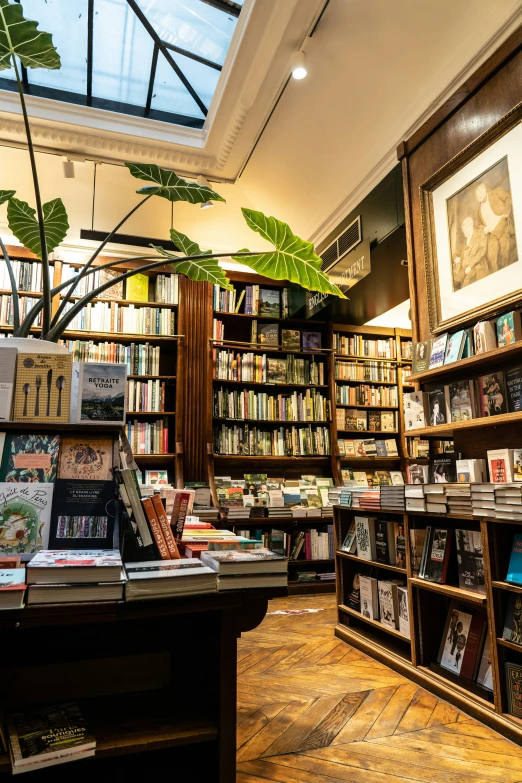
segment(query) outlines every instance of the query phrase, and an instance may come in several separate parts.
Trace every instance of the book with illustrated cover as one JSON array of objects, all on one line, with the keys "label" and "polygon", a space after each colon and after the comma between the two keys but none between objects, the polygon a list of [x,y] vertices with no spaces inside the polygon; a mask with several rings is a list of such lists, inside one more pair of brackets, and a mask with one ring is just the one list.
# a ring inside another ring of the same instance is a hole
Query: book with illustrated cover
[{"label": "book with illustrated cover", "polygon": [[[122,300],[123,298],[123,291],[124,281],[119,281],[103,292],[99,298],[106,298]],[[121,272],[117,270],[109,269],[101,269],[98,271],[99,279],[99,284],[100,286],[111,280],[112,280],[119,276]]]},{"label": "book with illustrated cover", "polygon": [[375,456],[379,457],[383,457],[387,456],[386,444],[387,443],[383,440],[378,439],[374,441],[375,445]]},{"label": "book with illustrated cover", "polygon": [[474,386],[473,381],[461,380],[449,383],[445,388],[445,393],[446,405],[449,421],[454,422],[459,422],[471,420],[476,417]]},{"label": "book with illustrated cover", "polygon": [[379,412],[381,431],[386,432],[392,432],[396,431],[395,414],[394,412]]},{"label": "book with illustrated cover", "polygon": [[357,543],[357,555],[364,560],[376,560],[376,549],[375,522],[375,518],[361,517],[357,516],[354,518]]},{"label": "book with illustrated cover", "polygon": [[496,449],[487,451],[487,457],[490,481],[497,484],[510,483],[513,481],[513,474],[514,458],[513,449]]},{"label": "book with illustrated cover", "polygon": [[522,584],[522,534],[516,533],[514,536],[506,580],[507,581],[517,584]]},{"label": "book with illustrated cover", "polygon": [[379,620],[379,608],[378,585],[377,579],[369,576],[361,575],[360,578],[360,611],[363,616],[373,620]]},{"label": "book with illustrated cover", "polygon": [[449,608],[447,618],[440,646],[438,659],[441,666],[451,672],[471,680],[475,679],[480,663],[480,657],[487,625],[485,616],[478,611],[474,611],[467,605],[462,605],[455,600],[451,600]]},{"label": "book with illustrated cover", "polygon": [[201,563],[223,575],[246,574],[281,573],[287,571],[287,559],[283,556],[266,549],[258,549],[247,551],[203,552],[201,554]]},{"label": "book with illustrated cover", "polygon": [[60,435],[34,434],[8,434],[6,437],[0,471],[0,481],[9,482],[23,482],[31,483],[35,482],[50,483],[56,480],[60,442]]},{"label": "book with illustrated cover", "polygon": [[437,455],[430,458],[429,471],[430,483],[434,484],[443,483],[455,483],[457,475],[456,472],[456,454],[451,453]]},{"label": "book with illustrated cover", "polygon": [[287,366],[286,359],[271,358],[267,358],[267,383],[273,383],[286,384],[287,380]]},{"label": "book with illustrated cover", "polygon": [[511,593],[509,597],[503,632],[503,638],[515,644],[522,645],[522,595],[519,593]]},{"label": "book with illustrated cover", "polygon": [[54,483],[0,483],[0,555],[11,555],[33,553],[48,547]]},{"label": "book with illustrated cover", "polygon": [[455,533],[456,539],[456,544],[458,568],[459,586],[464,589],[484,594],[486,593],[485,583],[483,553],[482,550],[482,540],[480,531],[456,529]]},{"label": "book with illustrated cover", "polygon": [[395,629],[398,629],[399,606],[398,593],[398,585],[402,583],[393,580],[378,580],[378,591],[380,615],[380,620],[382,624]]},{"label": "book with illustrated cover", "polygon": [[113,481],[74,480],[58,478],[55,484],[52,508],[52,521],[48,545],[52,549],[79,549],[83,546],[89,549],[112,549],[114,545],[113,536],[116,507],[115,485]]},{"label": "book with illustrated cover", "polygon": [[378,411],[370,411],[368,414],[368,431],[381,431],[382,427],[381,426],[381,413]]},{"label": "book with illustrated cover", "polygon": [[353,520],[349,529],[340,547],[341,550],[354,555],[357,547],[356,533],[355,528],[355,523]]},{"label": "book with illustrated cover", "polygon": [[432,348],[429,363],[429,369],[437,368],[443,366],[445,358],[448,338],[448,334],[444,334],[433,340]]},{"label": "book with illustrated cover", "polygon": [[406,568],[406,541],[404,525],[402,522],[394,522],[395,559],[395,564],[399,567]]},{"label": "book with illustrated cover", "polygon": [[126,299],[130,301],[145,302],[149,302],[148,290],[149,292],[149,276],[139,273],[136,274],[126,279]]},{"label": "book with illustrated cover", "polygon": [[423,577],[429,581],[436,582],[440,584],[444,584],[446,579],[451,543],[451,535],[452,531],[447,529],[433,528],[429,539],[425,544],[427,553]]},{"label": "book with illustrated cover", "polygon": [[398,600],[399,631],[408,638],[410,638],[410,627],[409,610],[408,589],[404,586],[397,586]]},{"label": "book with illustrated cover", "polygon": [[71,422],[85,422],[117,424],[125,423],[127,404],[127,366],[123,364],[110,364],[78,363],[74,362],[72,377],[73,388],[71,400]]},{"label": "book with illustrated cover", "polygon": [[481,321],[476,324],[474,328],[474,351],[476,355],[494,350],[497,346],[496,329],[490,321]]},{"label": "book with illustrated cover", "polygon": [[507,413],[507,394],[504,373],[503,371],[497,371],[488,375],[480,376],[477,380],[477,387],[480,416],[485,417],[498,415]]},{"label": "book with illustrated cover", "polygon": [[466,339],[466,330],[462,330],[449,336],[447,344],[444,363],[445,365],[453,363],[461,359]]},{"label": "book with illustrated cover", "polygon": [[507,661],[505,665],[506,679],[506,687],[508,698],[508,703],[509,713],[519,718],[522,718],[522,666]]},{"label": "book with illustrated cover", "polygon": [[506,387],[508,400],[508,408],[510,412],[522,411],[522,366],[518,366],[507,370],[505,372]]},{"label": "book with illustrated cover", "polygon": [[496,331],[498,347],[501,347],[512,344],[522,338],[522,330],[520,312],[518,311],[511,311],[504,314],[496,320]]},{"label": "book with illustrated cover", "polygon": [[68,550],[64,549],[54,550],[45,549],[36,553],[27,565],[27,584],[85,583],[121,581],[121,575],[123,567],[121,555],[118,549],[106,550]]},{"label": "book with illustrated cover", "polygon": [[257,327],[257,343],[264,345],[278,345],[279,341],[279,328],[277,323],[273,324],[259,325]]},{"label": "book with illustrated cover", "polygon": [[400,486],[405,484],[403,475],[401,471],[390,471],[390,476],[391,482],[393,486]]},{"label": "book with illustrated cover", "polygon": [[301,334],[299,330],[283,329],[282,328],[281,333],[282,346],[289,349],[295,350],[299,350],[301,345]]},{"label": "book with illustrated cover", "polygon": [[0,567],[0,610],[23,608],[23,601],[26,588],[25,573],[25,568],[21,568],[17,567],[9,568]]},{"label": "book with illustrated cover", "polygon": [[347,597],[348,606],[356,611],[360,611],[361,604],[360,599],[360,579],[361,575],[357,572],[352,579],[352,586],[350,591]]},{"label": "book with illustrated cover", "polygon": [[320,332],[308,331],[302,331],[302,347],[305,348],[314,350],[315,349],[321,349],[322,345],[322,336]]},{"label": "book with illustrated cover", "polygon": [[425,372],[429,367],[431,355],[432,340],[415,343],[413,347],[412,364],[412,370],[414,374],[416,373]]},{"label": "book with illustrated cover", "polygon": [[18,358],[12,420],[27,422],[65,423],[69,421],[71,391],[72,353],[47,354],[34,352],[21,354]]},{"label": "book with illustrated cover", "polygon": [[378,562],[385,564],[396,565],[396,546],[394,522],[377,519],[374,521],[375,535],[375,549],[376,555],[374,559]]},{"label": "book with illustrated cover", "polygon": [[86,758],[95,754],[96,740],[90,733],[78,705],[72,701],[63,703],[29,708],[9,716],[8,729],[13,774],[31,771],[54,765]]},{"label": "book with illustrated cover", "polygon": [[153,486],[158,485],[166,485],[170,484],[168,477],[168,470],[145,470],[144,479],[144,484]]},{"label": "book with illustrated cover", "polygon": [[268,317],[279,318],[281,314],[280,311],[280,293],[278,290],[266,289],[261,288],[259,291],[258,310],[257,315]]},{"label": "book with illustrated cover", "polygon": [[477,675],[477,683],[490,691],[494,691],[493,678],[490,639],[489,635],[486,635],[485,641]]},{"label": "book with illustrated cover", "polygon": [[82,436],[78,437],[66,435],[62,439],[59,458],[58,471],[58,478],[62,479],[102,481],[108,481],[112,479],[113,456],[113,441],[111,437],[93,435],[88,437]]},{"label": "book with illustrated cover", "polygon": [[429,417],[428,426],[435,426],[446,423],[447,419],[445,389],[443,385],[437,383],[425,386],[428,397],[429,413]]}]

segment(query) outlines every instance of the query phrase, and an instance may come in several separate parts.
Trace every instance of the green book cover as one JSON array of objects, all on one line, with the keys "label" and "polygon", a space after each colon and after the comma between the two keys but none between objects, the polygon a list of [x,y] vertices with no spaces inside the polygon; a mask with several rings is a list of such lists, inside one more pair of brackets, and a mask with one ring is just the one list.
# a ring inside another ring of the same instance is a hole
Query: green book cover
[{"label": "green book cover", "polygon": [[149,277],[143,274],[138,273],[128,278],[126,282],[126,300],[133,301],[145,302],[149,301],[148,293],[149,287]]}]

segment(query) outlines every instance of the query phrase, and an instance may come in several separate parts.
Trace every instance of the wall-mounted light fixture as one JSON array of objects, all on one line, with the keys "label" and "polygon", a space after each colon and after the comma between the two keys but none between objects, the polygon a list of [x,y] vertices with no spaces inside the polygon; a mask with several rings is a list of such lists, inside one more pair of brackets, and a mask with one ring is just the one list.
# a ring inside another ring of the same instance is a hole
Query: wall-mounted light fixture
[{"label": "wall-mounted light fixture", "polygon": [[[197,183],[202,186],[210,188],[210,185],[207,179],[201,175],[200,174],[197,178]],[[206,209],[210,208],[214,206],[214,202],[212,201],[208,201],[201,204],[200,209]]]},{"label": "wall-mounted light fixture", "polygon": [[302,80],[307,76],[306,59],[303,51],[298,51],[293,54],[290,61],[292,74],[292,77],[297,80]]}]

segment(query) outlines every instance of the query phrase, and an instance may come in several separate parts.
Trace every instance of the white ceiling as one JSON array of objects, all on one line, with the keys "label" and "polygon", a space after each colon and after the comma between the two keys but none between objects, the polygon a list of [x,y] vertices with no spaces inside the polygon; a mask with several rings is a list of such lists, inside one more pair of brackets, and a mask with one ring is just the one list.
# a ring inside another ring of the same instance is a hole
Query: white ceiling
[{"label": "white ceiling", "polygon": [[[259,209],[287,221],[296,233],[320,243],[396,163],[395,147],[522,22],[522,0],[331,0],[312,39],[306,37],[325,0],[245,0],[244,22],[227,65],[228,76],[210,113],[212,121],[197,139],[192,134],[163,126],[160,130],[122,121],[115,131],[113,114],[108,122],[68,105],[51,106],[40,99],[30,99],[36,142],[42,150],[75,152],[90,159],[151,161],[186,172],[227,181],[220,187],[228,203],[203,212],[186,204],[174,207],[175,227],[217,251],[260,246],[243,223],[239,210],[241,205]],[[98,181],[105,184],[96,211],[99,230],[115,223],[135,200],[136,182],[124,171],[108,165]],[[70,208],[72,228],[67,243],[74,246],[81,228],[90,227],[92,163],[83,174],[67,182],[68,198],[85,200],[85,210]],[[258,137],[288,76],[290,55],[304,42],[309,75],[301,82],[290,80],[241,177],[236,180]],[[0,143],[23,140],[21,123],[12,94],[0,92]],[[169,211],[159,209],[134,219],[127,232],[159,237],[169,232]],[[17,177],[25,179],[29,172],[14,152],[0,147],[0,169],[10,181],[0,181],[1,188],[18,187]],[[45,155],[45,170],[51,178],[55,196],[65,191],[60,159]]]}]

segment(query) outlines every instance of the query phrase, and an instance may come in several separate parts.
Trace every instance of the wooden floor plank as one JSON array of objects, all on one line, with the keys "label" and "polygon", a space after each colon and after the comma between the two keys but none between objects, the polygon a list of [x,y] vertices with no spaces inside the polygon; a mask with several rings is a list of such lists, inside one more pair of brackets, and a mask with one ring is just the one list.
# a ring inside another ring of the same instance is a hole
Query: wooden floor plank
[{"label": "wooden floor plank", "polygon": [[394,694],[368,732],[367,739],[381,737],[393,734],[419,689],[416,685],[410,683],[406,683],[399,686]]},{"label": "wooden floor plank", "polygon": [[456,721],[460,714],[459,710],[451,704],[439,699],[437,704],[428,722],[427,726],[443,725],[447,723],[453,724]]},{"label": "wooden floor plank", "polygon": [[398,686],[392,686],[377,689],[367,692],[364,700],[349,721],[333,741],[333,745],[339,745],[364,739],[371,728],[396,691]]},{"label": "wooden floor plank", "polygon": [[316,728],[319,723],[342,701],[343,697],[338,694],[318,699],[288,728],[266,749],[263,755],[270,756],[297,752],[305,742],[307,738]]},{"label": "wooden floor plank", "polygon": [[262,707],[257,709],[245,720],[237,727],[237,746],[240,747],[246,742],[265,725],[282,710],[286,707],[286,703],[280,703],[267,704]]},{"label": "wooden floor plank", "polygon": [[339,733],[360,704],[364,697],[364,693],[357,693],[355,694],[347,694],[328,715],[323,718],[300,746],[299,750],[303,751],[314,748],[328,746]]},{"label": "wooden floor plank", "polygon": [[265,754],[267,750],[275,741],[282,734],[305,712],[311,707],[314,702],[313,700],[308,702],[301,702],[295,701],[288,704],[270,720],[250,737],[242,746],[238,746],[237,761],[243,761],[250,760],[259,758]]},{"label": "wooden floor plank", "polygon": [[400,722],[395,731],[396,734],[424,729],[433,713],[438,701],[437,697],[422,689],[420,689],[405,712]]}]

